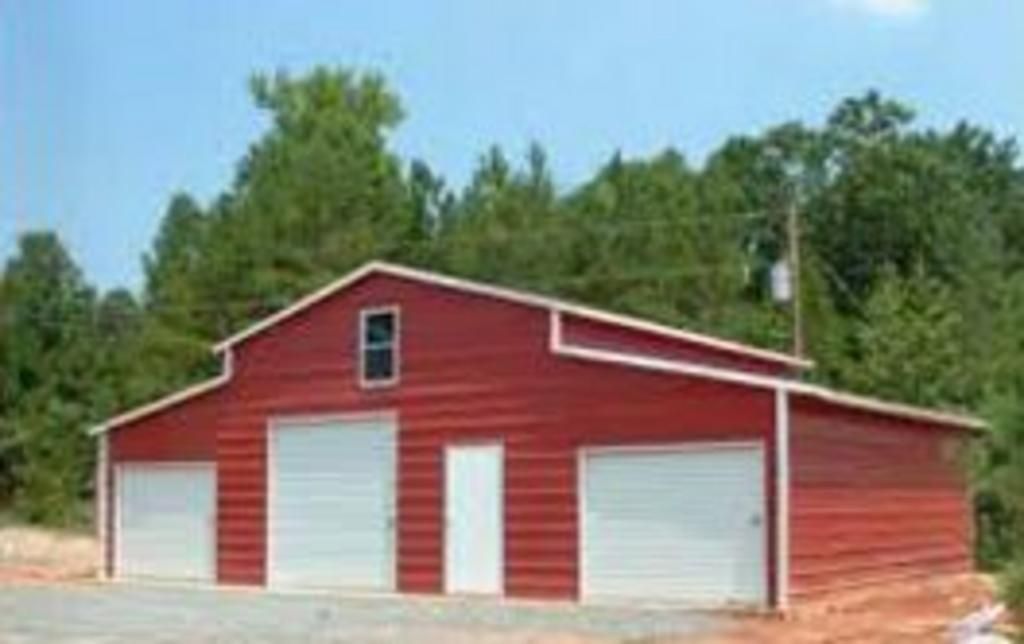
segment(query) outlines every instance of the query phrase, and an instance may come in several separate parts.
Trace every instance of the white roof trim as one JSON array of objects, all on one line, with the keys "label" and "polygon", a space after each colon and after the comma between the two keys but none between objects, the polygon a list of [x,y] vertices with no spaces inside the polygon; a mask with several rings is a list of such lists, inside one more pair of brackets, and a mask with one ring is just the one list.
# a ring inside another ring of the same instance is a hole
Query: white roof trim
[{"label": "white roof trim", "polygon": [[745,386],[774,390],[783,385],[783,380],[769,376],[752,374],[689,362],[625,353],[616,351],[564,344],[560,344],[555,351],[555,355],[652,371],[696,377]]},{"label": "white roof trim", "polygon": [[[579,315],[572,307],[568,310],[551,307],[549,321],[549,349],[554,355],[633,368],[690,376],[812,397],[831,403],[872,412],[976,430],[987,428],[987,424],[977,417],[885,401],[865,396],[843,392],[794,380],[687,362],[567,344],[564,342],[561,315],[566,312]],[[237,340],[227,340],[216,348],[223,354],[223,372],[215,378],[191,386],[112,418],[88,430],[90,435],[100,435],[114,428],[139,419],[223,386],[229,382],[233,374],[233,356],[230,343],[244,339],[240,333]],[[259,324],[271,325],[284,318],[286,310],[243,332],[251,335],[260,331]],[[369,264],[348,276],[348,284],[377,269],[375,264]],[[310,300],[305,306],[330,293],[326,287],[302,301]],[[545,300],[547,299],[510,291],[509,297]],[[490,290],[492,288],[467,281],[468,289]],[[441,279],[464,282],[455,278],[437,276]],[[333,289],[342,288],[334,284]]]},{"label": "white roof trim", "polygon": [[134,421],[221,387],[229,382],[233,374],[231,352],[227,350],[224,354],[222,373],[215,377],[177,391],[151,402],[125,412],[107,420],[100,424],[93,427],[88,430],[89,435],[100,435],[114,428]]},{"label": "white roof trim", "polygon": [[795,383],[789,389],[799,395],[805,395],[827,402],[859,409],[918,420],[962,427],[977,430],[985,429],[988,425],[985,421],[978,417],[888,401],[866,396],[844,392],[817,385],[802,383]]},{"label": "white roof trim", "polygon": [[218,343],[212,350],[220,352],[258,334],[373,273],[378,273],[533,307],[553,310],[596,321],[674,339],[687,341],[710,348],[800,368],[808,368],[814,365],[811,361],[784,353],[754,347],[741,343],[681,329],[621,314],[614,313],[549,297],[509,288],[494,286],[423,270],[382,262],[370,262],[295,302],[291,305],[259,321]]},{"label": "white roof trim", "polygon": [[551,318],[551,335],[549,344],[553,353],[566,357],[647,370],[697,377],[735,384],[771,390],[781,390],[818,399],[827,402],[856,409],[917,420],[972,429],[982,429],[987,426],[984,421],[976,417],[880,400],[865,396],[837,391],[823,386],[793,380],[676,360],[672,360],[567,344],[563,341],[561,321],[557,312],[553,312]]}]

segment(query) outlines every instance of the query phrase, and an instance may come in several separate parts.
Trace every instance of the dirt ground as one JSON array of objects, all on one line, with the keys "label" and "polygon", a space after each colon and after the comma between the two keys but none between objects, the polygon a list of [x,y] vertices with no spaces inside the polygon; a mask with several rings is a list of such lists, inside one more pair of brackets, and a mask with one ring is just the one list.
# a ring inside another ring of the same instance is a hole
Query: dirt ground
[{"label": "dirt ground", "polygon": [[[954,621],[995,602],[992,580],[982,575],[959,575],[890,585],[878,588],[846,592],[821,600],[798,604],[786,617],[770,616],[738,617],[734,628],[729,628],[724,635],[700,640],[701,644],[737,644],[751,642],[770,644],[814,644],[856,642],[862,644],[934,642],[949,641],[949,627]],[[66,582],[91,578],[95,575],[99,552],[95,539],[82,534],[68,534],[23,527],[0,527],[0,585]],[[674,638],[656,638],[657,644],[667,644],[682,641]]]},{"label": "dirt ground", "polygon": [[[952,623],[979,609],[990,606],[996,601],[993,581],[988,576],[969,574],[906,582],[865,590],[849,591],[824,599],[798,605],[785,617],[754,617],[741,619],[737,627],[725,635],[706,640],[706,644],[737,644],[751,642],[770,644],[806,644],[849,643],[868,644],[949,642]],[[1009,634],[1011,628],[1004,619],[998,631]]]},{"label": "dirt ground", "polygon": [[0,530],[0,583],[41,582],[90,578],[95,576],[99,554],[99,549],[96,539],[88,535],[64,533],[19,526],[2,526]]}]

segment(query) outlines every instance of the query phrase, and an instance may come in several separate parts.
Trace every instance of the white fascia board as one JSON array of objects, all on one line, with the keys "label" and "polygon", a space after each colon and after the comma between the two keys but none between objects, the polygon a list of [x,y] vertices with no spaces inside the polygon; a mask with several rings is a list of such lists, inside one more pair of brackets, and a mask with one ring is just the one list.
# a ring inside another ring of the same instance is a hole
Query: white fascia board
[{"label": "white fascia board", "polygon": [[232,346],[277,324],[304,310],[335,293],[357,282],[369,274],[383,269],[383,265],[376,262],[370,262],[296,301],[287,307],[258,321],[214,345],[212,349],[214,353],[220,353],[228,349]]},{"label": "white fascia board", "polygon": [[423,270],[382,262],[370,262],[277,312],[218,343],[212,348],[216,352],[220,352],[275,325],[373,273],[378,273],[462,292],[548,310],[553,310],[591,320],[659,336],[690,342],[711,348],[803,369],[813,366],[812,362],[792,355],[754,347],[737,342],[680,329],[625,315],[613,313],[553,298],[504,287],[499,287]]},{"label": "white fascia board", "polygon": [[608,364],[617,365],[652,371],[689,376],[772,390],[782,386],[779,379],[726,370],[693,363],[677,361],[579,346],[563,344],[556,349],[555,353],[561,356]]},{"label": "white fascia board", "polygon": [[221,387],[229,382],[233,374],[233,355],[231,351],[225,351],[222,356],[222,373],[211,379],[190,386],[111,418],[87,430],[89,434],[95,436],[103,434],[112,429],[139,419]]},{"label": "white fascia board", "polygon": [[804,395],[840,405],[883,414],[904,417],[922,421],[955,426],[973,430],[982,430],[988,427],[985,421],[977,417],[882,400],[866,396],[839,391],[820,386],[803,383],[794,383],[789,388],[794,393]]},{"label": "white fascia board", "polygon": [[89,430],[94,435],[179,403],[226,384],[231,378],[232,346],[276,324],[372,273],[379,273],[548,310],[550,317],[549,349],[552,353],[574,358],[705,378],[768,389],[783,387],[792,392],[851,407],[973,429],[983,429],[986,425],[980,419],[854,395],[788,379],[686,362],[565,344],[562,337],[562,315],[566,314],[692,342],[801,367],[810,366],[810,362],[785,354],[777,353],[661,325],[537,295],[381,262],[371,262],[288,307],[217,344],[213,350],[223,355],[224,369],[221,375],[115,417]]},{"label": "white fascia board", "polygon": [[590,320],[641,332],[689,342],[710,348],[803,369],[808,369],[814,366],[812,361],[788,354],[755,347],[741,343],[673,327],[621,314],[613,313],[580,305],[557,302],[552,306],[562,312]]},{"label": "white fascia board", "polygon": [[985,422],[975,417],[880,400],[869,397],[841,392],[821,386],[790,379],[752,373],[682,361],[567,344],[562,336],[562,324],[557,311],[552,311],[550,345],[554,354],[567,357],[646,370],[697,377],[769,390],[782,389],[792,394],[806,396],[847,407],[928,422],[976,430],[986,428]]}]

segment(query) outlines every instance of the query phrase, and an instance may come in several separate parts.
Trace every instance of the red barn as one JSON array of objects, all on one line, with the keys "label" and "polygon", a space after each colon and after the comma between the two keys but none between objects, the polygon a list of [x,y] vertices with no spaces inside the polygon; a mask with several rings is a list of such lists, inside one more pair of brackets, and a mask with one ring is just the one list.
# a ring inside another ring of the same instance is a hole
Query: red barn
[{"label": "red barn", "polygon": [[972,535],[968,494],[958,455],[976,419],[839,393],[797,379],[808,363],[790,356],[544,297],[393,265],[373,262],[215,346],[224,363],[221,376],[110,420],[94,430],[99,440],[99,512],[107,576],[277,587],[361,589],[407,593],[447,593],[572,600],[632,599],[784,607],[790,599],[850,586],[970,568]]}]

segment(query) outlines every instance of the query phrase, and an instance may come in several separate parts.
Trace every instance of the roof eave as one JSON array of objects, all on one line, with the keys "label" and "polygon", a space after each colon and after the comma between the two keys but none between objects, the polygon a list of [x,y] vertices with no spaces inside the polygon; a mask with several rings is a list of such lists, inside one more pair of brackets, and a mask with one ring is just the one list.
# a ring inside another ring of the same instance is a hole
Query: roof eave
[{"label": "roof eave", "polygon": [[817,385],[803,384],[790,388],[795,394],[808,396],[829,403],[868,412],[911,419],[916,421],[979,432],[986,430],[990,426],[984,419],[970,415],[916,406],[833,389]]},{"label": "roof eave", "polygon": [[121,413],[85,430],[89,436],[97,436],[122,426],[175,406],[186,401],[223,387],[231,380],[233,373],[233,357],[230,351],[223,353],[222,372],[216,376],[170,393],[162,397]]}]

